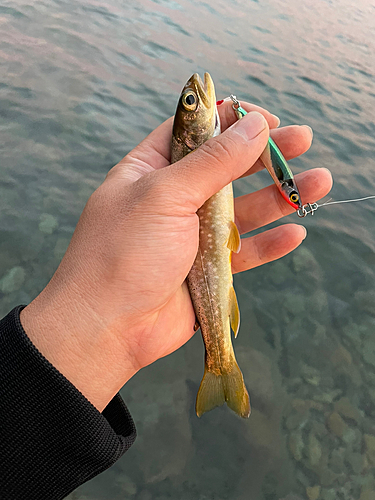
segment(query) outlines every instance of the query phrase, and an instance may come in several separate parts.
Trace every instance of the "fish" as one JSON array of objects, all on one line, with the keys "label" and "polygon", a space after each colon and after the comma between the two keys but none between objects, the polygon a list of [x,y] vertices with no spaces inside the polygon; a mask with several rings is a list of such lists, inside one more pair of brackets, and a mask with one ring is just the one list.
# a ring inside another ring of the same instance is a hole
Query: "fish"
[{"label": "fish", "polygon": [[[248,418],[251,412],[249,395],[245,385],[242,373],[237,363],[232,343],[232,332],[237,336],[240,323],[240,313],[234,288],[231,267],[232,252],[239,252],[241,244],[240,236],[234,221],[234,204],[232,184],[230,183],[206,201],[197,211],[199,219],[199,247],[192,267],[186,279],[195,312],[201,331],[205,347],[205,364],[204,373],[196,399],[196,412],[199,417],[205,413],[225,403],[241,417]],[[171,149],[171,163],[175,163],[221,132],[219,115],[217,110],[214,83],[209,73],[204,73],[204,83],[196,72],[187,82],[181,92],[174,119]]]}]

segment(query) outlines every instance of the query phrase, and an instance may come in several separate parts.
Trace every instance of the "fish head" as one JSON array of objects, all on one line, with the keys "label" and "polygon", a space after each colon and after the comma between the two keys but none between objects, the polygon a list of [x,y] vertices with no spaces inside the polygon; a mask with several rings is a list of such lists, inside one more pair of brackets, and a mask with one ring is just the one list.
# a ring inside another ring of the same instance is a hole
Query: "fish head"
[{"label": "fish head", "polygon": [[197,73],[193,74],[187,82],[182,90],[176,110],[173,128],[173,134],[176,141],[186,146],[188,150],[192,151],[201,145],[208,139],[214,135],[219,123],[216,105],[216,100],[214,84],[210,74],[206,72],[204,75],[204,83]]},{"label": "fish head", "polygon": [[302,209],[302,204],[300,195],[297,187],[293,179],[285,180],[279,184],[279,190],[283,197],[288,203],[290,205],[296,210]]}]

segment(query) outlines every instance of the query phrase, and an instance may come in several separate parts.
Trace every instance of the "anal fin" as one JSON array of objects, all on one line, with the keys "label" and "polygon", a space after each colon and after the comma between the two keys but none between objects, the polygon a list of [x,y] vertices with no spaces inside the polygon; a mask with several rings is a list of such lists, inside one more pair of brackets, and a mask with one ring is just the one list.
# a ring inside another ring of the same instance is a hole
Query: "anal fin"
[{"label": "anal fin", "polygon": [[230,306],[229,314],[231,327],[234,333],[234,334],[236,338],[239,330],[240,322],[240,313],[237,300],[235,291],[233,287],[233,285],[230,289],[229,294],[229,308]]},{"label": "anal fin", "polygon": [[227,243],[227,247],[233,252],[237,253],[240,251],[241,245],[241,241],[238,229],[236,225],[233,221],[230,221],[230,231]]}]

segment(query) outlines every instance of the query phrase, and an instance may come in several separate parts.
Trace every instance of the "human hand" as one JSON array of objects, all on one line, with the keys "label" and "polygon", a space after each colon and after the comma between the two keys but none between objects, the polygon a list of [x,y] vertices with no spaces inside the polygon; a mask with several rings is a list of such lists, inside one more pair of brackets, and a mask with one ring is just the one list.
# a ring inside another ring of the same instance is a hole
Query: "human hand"
[{"label": "human hand", "polygon": [[[249,114],[237,122],[229,102],[218,108],[224,133],[206,142],[203,146],[174,165],[170,165],[170,148],[173,120],[169,119],[161,125],[109,172],[104,182],[91,196],[82,214],[66,254],[51,281],[38,297],[21,312],[21,321],[28,335],[41,353],[101,411],[124,384],[141,368],[174,351],[184,344],[194,333],[195,316],[185,280],[194,260],[198,246],[199,222],[196,211],[209,197],[233,180],[261,168],[257,160],[266,146],[270,127],[272,136],[287,159],[300,155],[310,147],[312,136],[308,127],[293,126],[277,129],[278,119],[261,108],[245,103],[241,104]],[[233,254],[232,265],[234,273],[249,269],[281,257],[296,248],[305,237],[305,228],[296,224],[287,224],[244,240],[239,254]],[[282,199],[276,187],[272,185],[260,191],[238,198],[235,203],[236,222],[241,234],[263,226],[292,212],[292,208]],[[313,202],[327,194],[331,186],[331,177],[327,169],[315,169],[296,176],[302,200]]]}]

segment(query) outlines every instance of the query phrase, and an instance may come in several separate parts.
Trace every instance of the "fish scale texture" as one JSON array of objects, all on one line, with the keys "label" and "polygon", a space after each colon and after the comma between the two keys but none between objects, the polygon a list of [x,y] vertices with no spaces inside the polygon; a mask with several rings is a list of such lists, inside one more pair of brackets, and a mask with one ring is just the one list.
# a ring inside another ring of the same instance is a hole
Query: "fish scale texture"
[{"label": "fish scale texture", "polygon": [[0,500],[57,500],[62,499],[80,485],[108,468],[125,453],[134,442],[136,435],[135,426],[128,410],[120,396],[116,395],[101,414],[58,370],[56,370],[31,342],[25,333],[20,322],[19,315],[24,306],[18,306],[0,321]]}]

